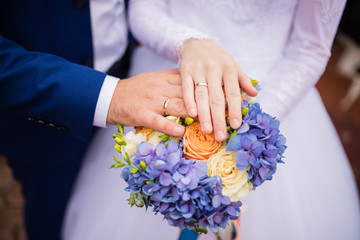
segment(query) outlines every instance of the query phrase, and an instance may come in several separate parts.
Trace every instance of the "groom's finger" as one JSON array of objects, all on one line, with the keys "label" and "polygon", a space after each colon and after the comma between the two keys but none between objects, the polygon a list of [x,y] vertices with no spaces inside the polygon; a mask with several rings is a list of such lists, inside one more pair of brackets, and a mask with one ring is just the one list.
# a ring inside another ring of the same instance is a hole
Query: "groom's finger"
[{"label": "groom's finger", "polygon": [[181,125],[171,121],[160,115],[152,112],[147,115],[147,119],[145,121],[145,126],[160,132],[173,136],[181,136],[184,134],[185,128]]},{"label": "groom's finger", "polygon": [[[179,98],[168,98],[170,99],[167,104],[166,106],[163,105],[163,110],[164,114],[166,114],[179,117],[188,117],[189,115],[186,109],[183,99]],[[164,107],[166,107],[166,109],[164,109]]]}]

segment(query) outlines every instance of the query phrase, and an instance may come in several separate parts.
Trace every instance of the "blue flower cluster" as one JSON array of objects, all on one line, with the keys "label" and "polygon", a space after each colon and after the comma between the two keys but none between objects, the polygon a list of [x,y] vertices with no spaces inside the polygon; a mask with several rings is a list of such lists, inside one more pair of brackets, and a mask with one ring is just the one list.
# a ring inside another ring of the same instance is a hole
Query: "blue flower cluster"
[{"label": "blue flower cluster", "polygon": [[138,143],[138,151],[131,159],[132,164],[136,167],[128,166],[123,169],[121,176],[128,184],[126,190],[132,193],[141,192],[149,196],[149,205],[152,206],[156,213],[160,212],[171,226],[175,226],[184,229],[185,227],[196,232],[201,233],[197,230],[209,227],[212,231],[217,232],[220,227],[225,228],[229,220],[235,220],[239,215],[241,202],[231,202],[230,198],[221,194],[222,190],[221,179],[217,177],[207,177],[207,167],[205,162],[185,159],[180,144],[170,140],[166,146],[161,142],[154,150],[152,143],[146,142]]},{"label": "blue flower cluster", "polygon": [[282,163],[283,154],[286,148],[285,144],[286,138],[280,133],[279,128],[280,121],[276,119],[268,114],[264,113],[261,109],[259,104],[257,103],[250,105],[245,101],[243,104],[243,109],[249,109],[245,117],[244,117],[242,126],[237,130],[236,135],[230,139],[226,147],[226,151],[236,151],[236,166],[239,170],[243,170],[250,164],[250,168],[248,171],[249,179],[255,188],[260,185],[266,180],[272,180],[272,175],[276,172],[277,163]]}]

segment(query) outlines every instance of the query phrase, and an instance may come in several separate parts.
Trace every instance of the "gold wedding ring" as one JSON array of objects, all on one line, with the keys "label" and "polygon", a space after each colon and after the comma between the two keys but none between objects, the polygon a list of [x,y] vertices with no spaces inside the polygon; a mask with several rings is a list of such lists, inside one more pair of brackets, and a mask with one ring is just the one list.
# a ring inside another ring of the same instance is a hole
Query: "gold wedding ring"
[{"label": "gold wedding ring", "polygon": [[208,84],[203,82],[198,82],[200,83],[196,83],[197,88],[199,86],[203,86],[208,87]]},{"label": "gold wedding ring", "polygon": [[169,103],[171,99],[169,98],[165,100],[163,104],[163,111],[165,116],[166,116],[170,115],[167,113],[168,102]]}]

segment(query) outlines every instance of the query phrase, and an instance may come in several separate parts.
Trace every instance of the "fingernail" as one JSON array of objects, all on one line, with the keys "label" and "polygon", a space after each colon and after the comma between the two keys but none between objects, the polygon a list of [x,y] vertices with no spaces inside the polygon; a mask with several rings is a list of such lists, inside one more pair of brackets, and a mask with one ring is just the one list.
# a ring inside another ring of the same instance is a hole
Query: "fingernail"
[{"label": "fingernail", "polygon": [[211,131],[211,127],[209,123],[207,122],[206,121],[203,125],[203,131],[207,132]]},{"label": "fingernail", "polygon": [[175,126],[173,130],[174,134],[175,135],[177,136],[182,134],[183,132],[183,127],[177,126],[176,127]]},{"label": "fingernail", "polygon": [[217,140],[223,140],[225,136],[223,132],[221,131],[217,131],[215,134],[216,141]]},{"label": "fingernail", "polygon": [[231,124],[231,128],[232,127],[235,129],[239,127],[240,123],[237,119],[232,119],[230,123]]},{"label": "fingernail", "polygon": [[196,116],[196,112],[195,108],[191,108],[189,111],[189,113],[191,117],[195,117]]}]

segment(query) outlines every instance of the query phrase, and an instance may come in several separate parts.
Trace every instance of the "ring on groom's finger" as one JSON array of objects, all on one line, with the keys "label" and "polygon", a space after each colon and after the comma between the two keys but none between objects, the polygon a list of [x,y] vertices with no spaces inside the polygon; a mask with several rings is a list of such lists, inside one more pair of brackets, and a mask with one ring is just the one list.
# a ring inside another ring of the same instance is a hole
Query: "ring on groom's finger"
[{"label": "ring on groom's finger", "polygon": [[170,115],[167,113],[168,102],[169,103],[171,99],[169,98],[165,100],[163,104],[163,111],[165,116],[166,116]]},{"label": "ring on groom's finger", "polygon": [[197,88],[199,86],[203,86],[208,87],[208,84],[204,82],[200,82],[196,83]]}]

